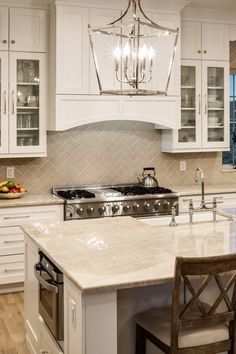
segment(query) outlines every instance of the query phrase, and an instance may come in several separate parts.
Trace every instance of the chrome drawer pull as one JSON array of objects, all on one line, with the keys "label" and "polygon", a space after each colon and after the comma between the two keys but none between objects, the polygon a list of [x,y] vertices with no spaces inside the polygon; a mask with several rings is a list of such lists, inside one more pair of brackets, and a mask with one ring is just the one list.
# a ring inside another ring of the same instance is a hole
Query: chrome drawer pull
[{"label": "chrome drawer pull", "polygon": [[7,240],[2,243],[6,244],[15,243],[20,243],[18,242],[23,243],[23,240]]},{"label": "chrome drawer pull", "polygon": [[25,219],[30,218],[30,215],[26,215],[24,216],[13,216],[3,217],[4,220],[10,220],[21,219]]},{"label": "chrome drawer pull", "polygon": [[8,113],[7,112],[7,107],[6,104],[7,106],[6,99],[6,95],[7,93],[5,89],[4,92],[4,114]]},{"label": "chrome drawer pull", "polygon": [[5,274],[6,273],[10,273],[20,271],[24,271],[24,268],[18,268],[14,269],[4,269]]}]

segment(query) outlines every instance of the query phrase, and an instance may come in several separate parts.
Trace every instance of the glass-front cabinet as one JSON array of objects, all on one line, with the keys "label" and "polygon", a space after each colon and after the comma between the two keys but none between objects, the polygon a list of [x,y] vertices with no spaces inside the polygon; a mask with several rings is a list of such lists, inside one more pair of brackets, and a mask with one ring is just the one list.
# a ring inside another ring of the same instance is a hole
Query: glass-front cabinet
[{"label": "glass-front cabinet", "polygon": [[188,61],[182,62],[181,71],[181,129],[178,130],[177,138],[177,142],[179,146],[186,147],[200,147],[201,145],[201,97],[200,93],[201,89],[201,83],[198,79],[201,74],[201,67],[194,62]]},{"label": "glass-front cabinet", "polygon": [[203,82],[203,87],[204,95],[203,99],[204,109],[203,132],[203,143],[205,146],[212,147],[218,146],[225,147],[229,139],[229,69],[227,64],[222,63],[208,62],[209,61],[202,63],[202,67],[203,77],[207,78]]},{"label": "glass-front cabinet", "polygon": [[177,130],[167,130],[162,132],[162,151],[173,152],[210,151],[223,151],[229,148],[229,62],[190,60],[182,60],[181,71],[181,129]]},{"label": "glass-front cabinet", "polygon": [[9,123],[10,135],[10,153],[32,153],[42,151],[46,143],[45,122],[44,118],[46,114],[45,107],[45,95],[46,91],[44,70],[45,70],[44,54],[28,53],[11,53],[10,66],[11,64],[10,81],[10,88],[9,107],[11,119]]},{"label": "glass-front cabinet", "polygon": [[45,62],[45,54],[17,52],[0,52],[0,78],[1,98],[0,121],[0,157],[22,156],[46,156],[46,85]]},{"label": "glass-front cabinet", "polygon": [[0,154],[4,154],[8,153],[8,102],[7,104],[8,96],[8,53],[6,52],[0,52],[0,93],[1,91],[0,108]]}]

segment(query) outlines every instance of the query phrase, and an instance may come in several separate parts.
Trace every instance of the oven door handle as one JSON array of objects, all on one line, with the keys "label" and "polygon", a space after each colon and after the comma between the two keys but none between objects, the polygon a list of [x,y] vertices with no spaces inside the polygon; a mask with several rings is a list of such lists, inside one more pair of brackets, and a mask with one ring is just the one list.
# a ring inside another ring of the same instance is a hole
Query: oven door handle
[{"label": "oven door handle", "polygon": [[47,290],[52,293],[58,293],[58,287],[50,284],[46,281],[40,276],[39,272],[41,269],[41,267],[39,263],[38,263],[34,265],[34,274],[37,279],[42,286]]}]

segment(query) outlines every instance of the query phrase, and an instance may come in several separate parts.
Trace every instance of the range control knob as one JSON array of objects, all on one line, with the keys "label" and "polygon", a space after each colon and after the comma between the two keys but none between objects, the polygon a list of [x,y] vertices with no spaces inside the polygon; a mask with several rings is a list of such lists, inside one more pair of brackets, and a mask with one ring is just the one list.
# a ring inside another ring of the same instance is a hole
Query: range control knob
[{"label": "range control knob", "polygon": [[168,201],[164,201],[164,203],[163,204],[165,209],[169,209],[170,207],[170,202]]},{"label": "range control knob", "polygon": [[106,210],[105,206],[101,206],[99,209],[100,214],[104,214]]},{"label": "range control knob", "polygon": [[94,213],[94,208],[92,207],[88,207],[87,211],[89,215],[90,213],[90,215]]},{"label": "range control knob", "polygon": [[147,211],[149,211],[151,206],[150,203],[146,202],[144,204],[144,209]]},{"label": "range control knob", "polygon": [[76,210],[77,214],[81,216],[84,212],[84,209],[83,208],[79,208]]},{"label": "range control knob", "polygon": [[161,202],[160,201],[156,201],[154,204],[154,208],[156,212],[157,211],[159,210],[161,206]]},{"label": "range control knob", "polygon": [[136,203],[133,205],[133,209],[136,211],[138,211],[140,206],[138,203]]},{"label": "range control knob", "polygon": [[119,208],[119,205],[113,205],[112,208],[112,212],[114,213],[118,212]]},{"label": "range control knob", "polygon": [[126,213],[127,212],[130,210],[130,207],[127,203],[126,205],[124,205],[123,209]]}]

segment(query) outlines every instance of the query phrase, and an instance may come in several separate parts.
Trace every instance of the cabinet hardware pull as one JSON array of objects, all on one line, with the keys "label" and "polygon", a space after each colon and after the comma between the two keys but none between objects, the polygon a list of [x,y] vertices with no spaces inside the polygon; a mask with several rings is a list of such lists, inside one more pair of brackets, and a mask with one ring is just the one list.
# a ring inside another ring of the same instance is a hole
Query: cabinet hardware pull
[{"label": "cabinet hardware pull", "polygon": [[4,272],[7,273],[19,271],[24,271],[24,268],[16,268],[14,269],[4,269]]},{"label": "cabinet hardware pull", "polygon": [[197,53],[201,53],[201,50],[198,50]]},{"label": "cabinet hardware pull", "polygon": [[205,114],[207,114],[207,95],[205,95]]},{"label": "cabinet hardware pull", "polygon": [[7,42],[6,38],[5,40],[2,41],[5,45]]},{"label": "cabinet hardware pull", "polygon": [[42,350],[40,350],[40,353],[43,354],[50,354],[50,352]]},{"label": "cabinet hardware pull", "polygon": [[5,89],[4,91],[4,114],[6,114],[7,107],[6,106],[7,102],[6,104],[6,95],[7,93]]},{"label": "cabinet hardware pull", "polygon": [[205,51],[202,53],[206,54],[207,52],[207,50],[203,50]]},{"label": "cabinet hardware pull", "polygon": [[15,243],[20,243],[18,242],[22,243],[24,241],[22,240],[7,240],[2,243],[6,244]]},{"label": "cabinet hardware pull", "polygon": [[198,97],[199,99],[199,116],[201,113],[201,97],[200,93]]},{"label": "cabinet hardware pull", "polygon": [[13,116],[15,113],[15,109],[14,98],[14,93],[16,92],[12,91],[12,112]]},{"label": "cabinet hardware pull", "polygon": [[13,216],[3,217],[4,220],[8,220],[21,219],[25,219],[30,218],[30,215],[26,215],[24,216]]},{"label": "cabinet hardware pull", "polygon": [[15,44],[15,40],[11,40],[11,43],[14,44]]}]

